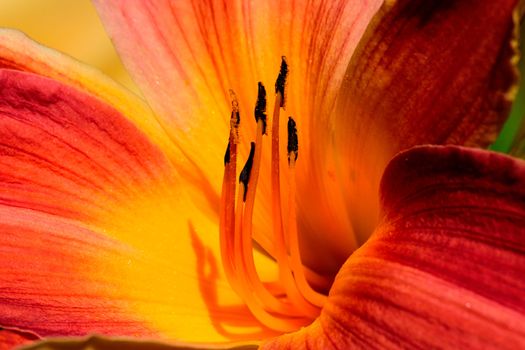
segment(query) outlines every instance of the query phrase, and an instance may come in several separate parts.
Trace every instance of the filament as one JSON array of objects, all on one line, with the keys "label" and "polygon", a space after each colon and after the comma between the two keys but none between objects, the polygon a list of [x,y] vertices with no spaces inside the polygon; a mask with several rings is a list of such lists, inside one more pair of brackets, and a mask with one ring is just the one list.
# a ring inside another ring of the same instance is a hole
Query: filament
[{"label": "filament", "polygon": [[245,165],[239,175],[239,188],[236,187],[240,115],[238,103],[234,93],[230,93],[232,97],[232,113],[230,119],[230,133],[224,161],[225,166],[221,192],[220,221],[219,227],[221,256],[227,280],[257,320],[266,327],[281,332],[291,332],[310,323],[319,314],[327,296],[317,291],[309,284],[309,280],[315,281],[317,286],[326,284],[326,279],[303,266],[300,255],[295,204],[296,196],[295,168],[298,152],[297,128],[294,120],[290,117],[288,121],[288,167],[285,173],[288,187],[287,210],[283,211],[281,190],[280,121],[280,111],[285,105],[285,88],[288,71],[288,64],[283,56],[279,74],[275,84],[275,99],[272,117],[271,140],[271,223],[268,227],[274,242],[274,250],[270,252],[279,267],[279,280],[263,282],[258,275],[254,259],[253,234],[253,217],[258,184],[261,171],[264,137],[267,133],[266,99],[266,90],[262,84],[258,83],[258,96],[254,111],[257,127],[255,141],[251,143],[250,153]]}]

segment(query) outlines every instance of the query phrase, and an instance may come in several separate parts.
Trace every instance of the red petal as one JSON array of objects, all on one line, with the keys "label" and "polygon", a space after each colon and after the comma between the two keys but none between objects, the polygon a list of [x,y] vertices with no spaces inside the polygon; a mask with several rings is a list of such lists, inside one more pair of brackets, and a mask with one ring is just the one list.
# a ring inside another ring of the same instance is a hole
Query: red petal
[{"label": "red petal", "polygon": [[329,348],[346,349],[378,347],[383,349],[404,348],[477,348],[516,349],[525,347],[525,302],[523,298],[525,287],[525,162],[497,154],[456,147],[420,147],[400,154],[391,162],[385,172],[382,184],[383,219],[370,240],[350,257],[338,275],[329,296],[329,301],[318,321],[307,331],[278,339],[268,344],[266,348],[300,348],[315,342]]},{"label": "red petal", "polygon": [[110,214],[141,193],[148,193],[155,183],[169,184],[171,167],[163,154],[137,129],[118,112],[95,98],[49,79],[23,72],[0,69],[0,195],[0,325],[31,330],[41,335],[60,334],[84,334],[96,331],[109,334],[156,334],[136,315],[130,311],[128,304],[117,292],[107,274],[115,263],[130,253],[129,247],[107,238],[107,221]]},{"label": "red petal", "polygon": [[57,82],[31,74],[7,70],[0,70],[0,92],[2,96],[0,103],[0,135],[1,203],[60,215],[71,218],[86,220],[106,211],[110,205],[130,196],[157,180],[161,181],[172,170],[164,155],[135,127],[112,108],[96,99]]},{"label": "red petal", "polygon": [[120,292],[118,265],[124,263],[133,257],[130,247],[112,241],[99,232],[84,228],[82,224],[56,216],[19,208],[8,207],[3,204],[0,208],[1,221],[0,228],[0,286],[0,325],[30,330],[41,336],[82,335],[93,333],[116,335],[158,337],[158,333],[136,312],[129,306],[133,299]]},{"label": "red petal", "polygon": [[215,343],[224,343],[268,336],[269,331],[261,328],[227,283],[217,260],[219,245],[216,222],[189,201],[182,191],[173,168],[159,148],[119,112],[91,95],[50,79],[28,73],[0,69],[0,251],[0,325],[29,329],[43,336],[99,334],[135,336]]},{"label": "red petal", "polygon": [[375,195],[384,167],[397,152],[421,144],[453,144],[485,147],[494,140],[509,112],[512,99],[515,95],[517,75],[517,18],[515,14],[516,0],[492,1],[465,0],[461,1],[404,1],[387,2],[375,25],[370,27],[351,62],[339,101],[336,134],[342,171],[341,178],[347,181],[344,193],[357,233],[363,243],[376,225],[378,205]]},{"label": "red petal", "polygon": [[166,152],[172,152],[173,145],[156,120],[153,114],[145,102],[96,69],[75,60],[69,56],[36,43],[23,34],[15,30],[0,28],[0,68],[19,70],[47,77],[88,93],[105,102],[121,113],[147,135],[150,140],[157,144]]}]

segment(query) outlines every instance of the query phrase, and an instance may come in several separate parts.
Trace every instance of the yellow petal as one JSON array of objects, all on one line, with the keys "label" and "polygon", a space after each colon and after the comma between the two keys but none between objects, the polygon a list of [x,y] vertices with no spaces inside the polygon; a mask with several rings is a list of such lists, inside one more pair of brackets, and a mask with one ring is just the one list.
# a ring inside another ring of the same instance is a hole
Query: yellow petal
[{"label": "yellow petal", "polygon": [[[222,342],[268,336],[268,332],[260,327],[225,281],[218,258],[218,228],[215,220],[193,204],[181,189],[175,168],[158,146],[118,111],[90,93],[32,73],[1,69],[0,131],[2,135],[0,158],[2,218],[0,284],[9,288],[2,289],[0,325],[23,328],[31,321],[31,329],[42,335],[79,334],[94,331],[130,335],[151,335],[166,339],[206,342]],[[272,267],[271,262],[261,265]]]},{"label": "yellow petal", "polygon": [[[252,114],[257,92],[257,82],[261,81],[271,90],[278,73],[281,57],[286,56],[290,67],[286,111],[298,120],[301,159],[298,163],[299,220],[302,240],[315,240],[316,252],[323,251],[330,259],[320,260],[309,256],[309,263],[315,264],[318,269],[334,271],[356,245],[348,231],[352,229],[340,202],[334,202],[325,192],[326,186],[334,186],[334,168],[328,168],[324,158],[330,146],[318,139],[319,130],[331,129],[332,107],[350,57],[369,21],[382,1],[361,1],[299,2],[274,0],[249,2],[243,1],[159,1],[151,2],[99,1],[95,2],[104,23],[125,63],[148,101],[178,146],[185,151],[190,161],[199,166],[205,177],[209,179],[212,191],[217,193],[221,183],[222,161],[229,128],[230,102],[229,89],[233,89],[238,97],[241,116],[242,160],[247,154],[249,143],[254,137],[255,124]],[[269,217],[270,177],[269,167],[263,168],[258,192],[263,199],[255,215],[255,238],[267,250],[272,251],[271,232],[265,228]],[[269,164],[269,148],[264,148],[263,163]]]}]

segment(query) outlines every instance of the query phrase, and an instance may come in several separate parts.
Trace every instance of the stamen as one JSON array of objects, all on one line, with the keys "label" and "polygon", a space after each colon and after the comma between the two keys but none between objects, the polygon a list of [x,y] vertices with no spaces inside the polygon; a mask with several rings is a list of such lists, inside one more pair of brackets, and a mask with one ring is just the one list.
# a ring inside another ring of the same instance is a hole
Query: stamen
[{"label": "stamen", "polygon": [[288,163],[290,164],[291,161],[295,162],[297,160],[298,154],[298,139],[297,132],[296,123],[292,117],[290,116],[288,120],[287,128],[288,132],[288,141],[287,145],[288,157]]},{"label": "stamen", "polygon": [[[309,284],[305,276],[316,276],[322,282],[322,278],[302,265],[299,250],[295,206],[295,164],[298,153],[297,126],[291,116],[288,121],[288,174],[289,186],[288,211],[283,213],[281,199],[279,131],[280,108],[284,108],[288,67],[285,57],[282,57],[280,73],[275,84],[276,93],[272,124],[271,160],[272,222],[274,249],[273,255],[279,265],[279,281],[261,282],[256,269],[253,255],[252,222],[257,187],[262,159],[263,137],[267,132],[266,91],[262,83],[258,83],[258,95],[254,113],[257,124],[256,139],[251,144],[249,156],[239,175],[239,190],[236,194],[236,164],[240,117],[238,103],[234,92],[230,91],[232,102],[229,143],[224,156],[225,169],[221,197],[220,219],[221,253],[225,274],[231,286],[243,300],[254,316],[264,325],[272,329],[284,332],[294,331],[307,324],[319,314],[319,307],[324,304],[326,296],[315,291]],[[285,219],[288,225],[286,235],[284,228]]]},{"label": "stamen", "polygon": [[230,142],[228,141],[227,147],[224,158],[224,166],[226,167],[229,162],[230,164]]},{"label": "stamen", "polygon": [[237,144],[239,140],[239,129],[240,121],[239,104],[235,93],[233,90],[229,90],[230,95],[232,102],[231,101],[232,110],[230,120],[230,134],[233,138],[233,143]]},{"label": "stamen", "polygon": [[290,115],[288,122],[288,143],[287,148],[288,152],[289,172],[289,190],[288,213],[288,229],[291,260],[293,273],[298,286],[305,298],[315,305],[322,307],[326,301],[327,297],[323,294],[319,293],[313,289],[311,287],[306,279],[304,270],[300,255],[298,239],[295,200],[296,191],[295,170],[295,165],[298,155],[298,141],[296,123]]},{"label": "stamen", "polygon": [[279,126],[280,116],[280,109],[283,104],[284,88],[286,83],[287,67],[284,56],[281,65],[281,70],[275,84],[276,88],[276,95],[272,123],[272,149],[271,168],[272,202],[272,219],[273,235],[275,247],[275,257],[279,266],[279,278],[285,289],[290,301],[307,315],[314,318],[319,312],[318,308],[309,303],[303,296],[297,288],[292,272],[289,261],[286,246],[286,240],[284,235],[281,200],[280,173],[279,138],[280,130]]},{"label": "stamen", "polygon": [[249,181],[250,181],[252,166],[253,166],[253,162],[255,147],[255,143],[251,141],[251,146],[249,155],[248,159],[245,164],[245,165],[240,174],[239,181],[241,183],[244,185],[243,202],[246,202],[246,199]]},{"label": "stamen", "polygon": [[279,107],[285,108],[285,89],[286,81],[288,73],[288,65],[285,56],[282,56],[280,69],[278,77],[275,84],[275,91],[276,95],[280,94],[281,98],[280,102],[279,103]]},{"label": "stamen", "polygon": [[[257,186],[262,155],[262,137],[264,132],[265,124],[266,93],[262,84],[259,84],[259,93],[257,105],[264,108],[258,109],[256,106],[256,111],[263,112],[257,119],[257,130],[255,146],[255,150],[253,158],[253,167],[251,170],[251,176],[248,177],[249,182],[249,186],[245,185],[247,187],[244,199],[245,205],[243,216],[242,231],[242,253],[246,270],[246,274],[255,294],[271,311],[287,314],[297,315],[297,311],[292,308],[289,304],[285,303],[278,299],[267,290],[259,279],[256,271],[252,253],[252,220]],[[264,119],[261,115],[264,114]]]},{"label": "stamen", "polygon": [[[267,304],[268,300],[260,295],[265,291],[268,292],[256,277],[256,272],[251,270],[250,264],[246,264],[246,256],[243,254],[246,237],[241,234],[236,233],[235,242],[235,265],[242,268],[238,276],[241,280],[239,284],[240,288],[237,292],[242,298],[251,312],[262,324],[271,329],[282,332],[290,332],[296,330],[309,323],[308,319],[293,317],[291,313],[285,312],[278,316],[276,316],[264,309],[273,307],[274,305]],[[244,183],[241,182],[235,221],[236,232],[242,232],[242,224],[244,217],[243,209],[245,205],[240,193],[248,190],[244,188]],[[270,310],[274,312],[282,310]]]},{"label": "stamen", "polygon": [[266,96],[266,90],[263,84],[260,81],[258,84],[258,95],[256,105],[254,111],[255,118],[257,123],[262,122],[262,134],[266,135],[267,122],[266,107],[267,103]]},{"label": "stamen", "polygon": [[238,104],[234,94],[231,90],[232,100],[232,108],[230,133],[227,148],[224,159],[225,170],[224,172],[221,196],[220,221],[220,237],[221,257],[223,262],[226,278],[234,290],[239,290],[236,274],[235,264],[232,258],[234,250],[234,237],[235,231],[234,222],[236,175],[236,164],[237,152],[238,130],[240,119]]},{"label": "stamen", "polygon": [[235,277],[235,265],[231,258],[233,250],[234,231],[232,230],[233,210],[234,204],[231,197],[234,196],[235,188],[235,184],[232,188],[230,179],[232,171],[231,156],[231,145],[229,142],[225,157],[225,169],[223,179],[221,198],[220,219],[220,236],[221,258],[223,262],[226,278],[232,287],[236,286]]}]

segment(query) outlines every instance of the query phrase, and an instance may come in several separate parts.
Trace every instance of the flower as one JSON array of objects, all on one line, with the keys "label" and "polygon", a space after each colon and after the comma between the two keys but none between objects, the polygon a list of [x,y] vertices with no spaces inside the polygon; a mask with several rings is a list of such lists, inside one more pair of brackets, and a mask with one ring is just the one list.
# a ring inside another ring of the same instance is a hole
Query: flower
[{"label": "flower", "polygon": [[[515,87],[517,1],[485,2],[463,0],[454,2],[402,1],[378,1],[313,3],[301,2],[144,2],[100,1],[95,3],[118,49],[154,112],[142,101],[93,70],[34,43],[15,32],[2,30],[0,44],[0,134],[0,218],[0,284],[0,323],[11,338],[77,336],[94,333],[181,342],[258,344],[263,339],[267,348],[394,347],[520,347],[525,341],[523,300],[525,164],[508,156],[457,146],[413,146],[425,144],[489,145],[507,115]],[[252,223],[240,220],[243,234],[252,235],[259,246],[243,256],[229,245],[241,213],[232,213],[233,158],[248,159],[251,138],[256,140],[252,171],[244,179],[248,189],[244,218],[251,219],[254,189],[258,189]],[[286,281],[287,257],[279,257],[279,226],[283,226],[292,261],[296,223],[300,240],[300,257],[306,279],[320,291],[337,274],[328,298],[310,291],[297,297],[302,270],[293,269],[291,284],[265,285],[261,281]],[[268,127],[272,142],[262,135],[265,101],[274,101],[281,114],[281,97],[296,123],[290,122],[290,148]],[[265,93],[258,80],[269,86],[275,79],[284,54],[281,82],[289,65],[286,84],[277,83],[276,94]],[[273,312],[271,302],[283,292],[299,305]],[[270,297],[253,304],[247,282]],[[314,301],[304,306],[309,292],[322,301],[321,315]],[[233,265],[221,251],[218,226],[222,226],[223,252],[232,252]],[[231,159],[221,162],[229,134]],[[286,151],[294,163],[298,145],[297,169],[286,165]],[[295,332],[270,340],[291,325]],[[224,196],[219,195],[223,172],[226,178]],[[257,101],[257,124],[249,115]],[[271,165],[278,149],[282,162]],[[309,322],[297,324],[296,312]],[[95,339],[97,346],[106,346],[108,341]],[[249,263],[253,252],[257,273]],[[274,317],[269,323],[262,311]]]}]

